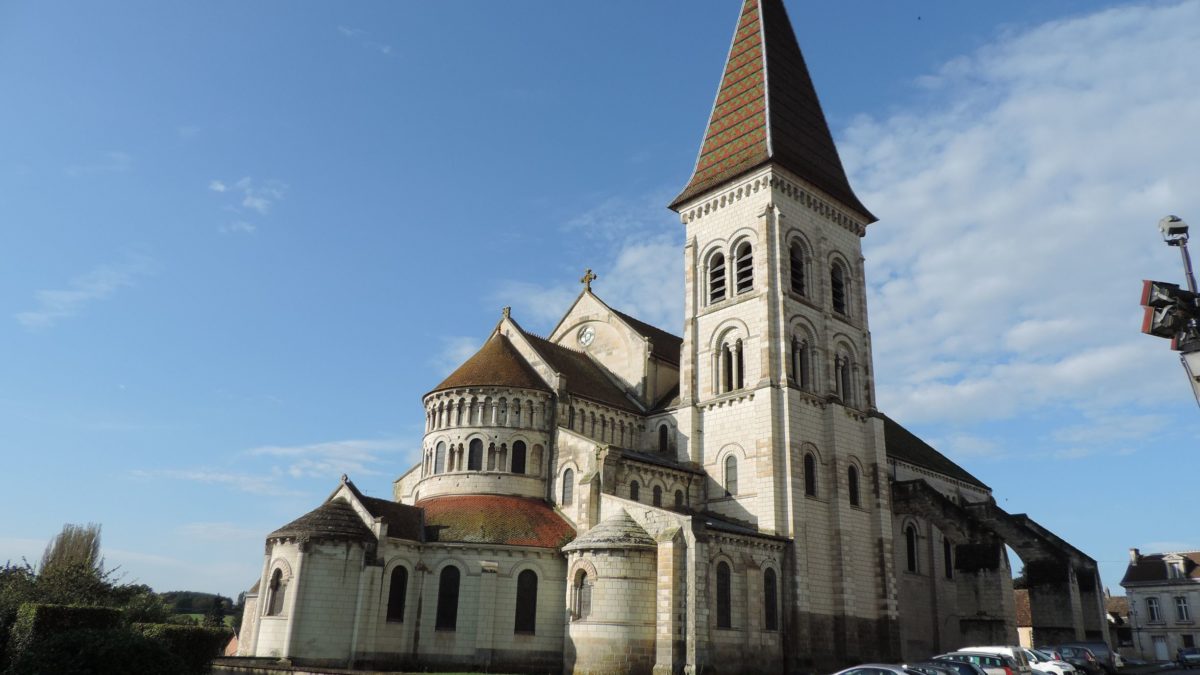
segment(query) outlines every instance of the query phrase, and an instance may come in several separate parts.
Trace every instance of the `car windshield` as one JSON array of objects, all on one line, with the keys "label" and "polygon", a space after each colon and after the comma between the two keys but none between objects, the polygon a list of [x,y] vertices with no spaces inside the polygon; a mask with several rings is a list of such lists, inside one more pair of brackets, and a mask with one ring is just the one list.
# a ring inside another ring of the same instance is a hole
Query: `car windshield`
[{"label": "car windshield", "polygon": [[1054,660],[1052,656],[1046,652],[1039,650],[1030,650],[1040,661],[1049,661]]},{"label": "car windshield", "polygon": [[1180,653],[1184,655],[1200,655],[1200,648],[1181,648]]},{"label": "car windshield", "polygon": [[1039,656],[1031,650],[1025,650],[1025,652],[1027,659],[1032,662],[1040,662],[1045,660]]}]

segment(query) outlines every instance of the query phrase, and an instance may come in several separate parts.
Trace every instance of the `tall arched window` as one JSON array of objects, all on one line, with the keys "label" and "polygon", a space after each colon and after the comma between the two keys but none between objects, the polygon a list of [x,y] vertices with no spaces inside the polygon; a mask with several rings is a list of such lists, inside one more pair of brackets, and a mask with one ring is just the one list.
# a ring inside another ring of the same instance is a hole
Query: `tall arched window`
[{"label": "tall arched window", "polygon": [[585,570],[581,569],[576,572],[572,587],[574,597],[572,605],[572,610],[577,620],[585,619],[590,615],[591,603],[591,590],[592,586]]},{"label": "tall arched window", "polygon": [[574,407],[569,407],[568,412],[568,428],[574,430],[575,430],[575,411]]},{"label": "tall arched window", "polygon": [[843,403],[847,405],[853,405],[855,401],[852,376],[852,362],[849,356],[843,354],[837,356],[835,360],[835,372],[837,379],[838,389],[838,393],[841,398]]},{"label": "tall arched window", "polygon": [[905,530],[907,565],[907,571],[916,573],[918,570],[917,530],[911,523]]},{"label": "tall arched window", "polygon": [[445,471],[446,449],[446,444],[443,442],[439,442],[436,447],[435,453],[434,472],[436,474],[440,474]]},{"label": "tall arched window", "polygon": [[737,458],[732,454],[726,457],[724,464],[724,478],[726,497],[738,494],[738,475]]},{"label": "tall arched window", "polygon": [[682,490],[676,490],[674,494],[674,505],[675,509],[680,510],[684,507],[684,495]]},{"label": "tall arched window", "polygon": [[734,388],[739,390],[744,388],[745,384],[744,347],[742,341],[738,340],[735,344],[734,354],[735,360],[735,381]]},{"label": "tall arched window", "polygon": [[440,575],[437,602],[435,630],[441,630],[452,631],[456,630],[459,594],[460,573],[456,566],[451,565],[443,569]]},{"label": "tall arched window", "polygon": [[792,339],[792,372],[794,381],[799,388],[808,391],[813,390],[811,368],[811,350],[809,340],[797,336]]},{"label": "tall arched window", "polygon": [[729,566],[726,562],[722,561],[717,564],[716,578],[717,628],[731,628],[732,624],[731,617],[731,571]]},{"label": "tall arched window", "polygon": [[769,568],[764,572],[763,584],[765,619],[764,625],[766,630],[771,631],[778,630],[778,603],[777,580],[776,574],[773,569]]},{"label": "tall arched window", "polygon": [[468,470],[482,470],[483,466],[483,442],[479,439],[470,440],[468,458]]},{"label": "tall arched window", "polygon": [[804,459],[804,473],[805,495],[814,497],[817,497],[817,470],[815,457],[811,453],[807,453]]},{"label": "tall arched window", "polygon": [[535,572],[527,569],[518,574],[514,632],[532,634],[536,632],[536,619],[538,580]]},{"label": "tall arched window", "polygon": [[662,494],[663,492],[661,486],[654,486],[652,492],[652,502],[653,506],[658,507],[662,507]]},{"label": "tall arched window", "polygon": [[640,491],[640,487],[639,482],[635,480],[630,482],[630,499],[633,501],[639,501]]},{"label": "tall arched window", "polygon": [[666,453],[669,449],[669,432],[668,425],[664,424],[659,426],[658,433],[658,439],[659,451]]},{"label": "tall arched window", "polygon": [[944,574],[946,579],[953,579],[953,566],[952,545],[949,539],[943,536],[943,552]]},{"label": "tall arched window", "polygon": [[736,293],[740,294],[748,292],[753,289],[753,261],[752,248],[750,242],[744,242],[738,246],[735,257],[736,285]]},{"label": "tall arched window", "polygon": [[714,304],[726,298],[726,267],[724,254],[717,253],[710,258],[709,269],[709,277],[708,292],[709,304]]},{"label": "tall arched window", "polygon": [[283,574],[282,570],[277,568],[273,571],[268,585],[269,595],[267,602],[267,616],[279,616],[283,615],[287,583],[283,578]]},{"label": "tall arched window", "polygon": [[511,473],[522,474],[526,473],[526,444],[522,441],[517,441],[513,443],[511,462]]},{"label": "tall arched window", "polygon": [[859,481],[859,474],[856,466],[850,465],[847,471],[848,496],[850,505],[856,507],[860,506]]},{"label": "tall arched window", "polygon": [[733,390],[734,374],[734,361],[732,347],[728,344],[723,344],[721,352],[721,385],[719,388],[719,393],[725,393]]},{"label": "tall arched window", "polygon": [[806,295],[805,262],[804,250],[797,241],[790,246],[790,286],[792,291],[800,295]]},{"label": "tall arched window", "polygon": [[573,501],[574,473],[572,469],[568,468],[563,475],[562,495],[561,504],[564,505],[571,505]]},{"label": "tall arched window", "polygon": [[848,299],[846,274],[840,263],[834,263],[831,269],[831,283],[832,303],[834,311],[843,315],[848,315]]},{"label": "tall arched window", "polygon": [[390,576],[386,621],[391,622],[403,622],[405,610],[408,575],[406,568],[402,566],[396,566]]}]

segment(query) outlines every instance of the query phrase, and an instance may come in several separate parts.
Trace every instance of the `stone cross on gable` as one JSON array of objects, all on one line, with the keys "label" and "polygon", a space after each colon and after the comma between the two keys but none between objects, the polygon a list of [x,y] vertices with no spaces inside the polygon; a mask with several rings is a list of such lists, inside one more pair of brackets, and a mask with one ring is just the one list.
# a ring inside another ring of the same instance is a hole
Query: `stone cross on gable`
[{"label": "stone cross on gable", "polygon": [[584,276],[580,279],[580,283],[585,284],[585,290],[590,291],[591,289],[591,283],[599,277],[591,271],[589,267],[585,272]]}]

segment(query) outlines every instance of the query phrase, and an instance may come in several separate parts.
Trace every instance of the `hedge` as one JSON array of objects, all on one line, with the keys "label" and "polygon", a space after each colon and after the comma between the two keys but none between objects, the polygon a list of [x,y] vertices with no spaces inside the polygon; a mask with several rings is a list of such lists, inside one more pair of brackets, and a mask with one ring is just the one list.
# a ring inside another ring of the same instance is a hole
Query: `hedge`
[{"label": "hedge", "polygon": [[166,646],[169,651],[179,657],[184,663],[185,668],[182,672],[191,675],[200,675],[209,672],[212,660],[220,654],[233,634],[227,629],[169,624],[134,624],[134,630]]},{"label": "hedge", "polygon": [[171,653],[167,645],[126,628],[97,630],[72,630],[50,635],[38,640],[13,661],[6,675],[176,675],[190,672],[179,657]]},{"label": "hedge", "polygon": [[7,653],[12,662],[16,662],[22,653],[44,640],[69,631],[86,630],[105,630],[119,627],[121,623],[121,611],[112,608],[26,603],[21,605],[14,623],[10,630]]}]

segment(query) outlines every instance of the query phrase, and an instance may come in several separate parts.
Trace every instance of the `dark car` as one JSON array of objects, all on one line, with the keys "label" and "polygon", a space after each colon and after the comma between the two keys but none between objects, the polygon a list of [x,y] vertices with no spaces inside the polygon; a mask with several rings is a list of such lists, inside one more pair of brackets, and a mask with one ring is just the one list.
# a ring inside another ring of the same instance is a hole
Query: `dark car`
[{"label": "dark car", "polygon": [[918,669],[923,666],[931,666],[946,669],[950,669],[954,671],[955,675],[987,675],[986,671],[979,666],[973,663],[963,661],[948,660],[927,660],[907,666],[911,669]]},{"label": "dark car", "polygon": [[948,661],[922,661],[924,662],[910,663],[903,664],[904,668],[926,675],[964,675],[954,666],[967,666],[972,664],[965,664]]},{"label": "dark car", "polygon": [[975,664],[989,675],[1014,675],[1020,671],[1020,666],[1013,657],[1002,654],[960,651],[934,656],[933,661],[950,661]]},{"label": "dark car", "polygon": [[1060,645],[1064,647],[1080,647],[1085,648],[1091,652],[1098,661],[1102,668],[1110,675],[1116,675],[1117,671],[1117,666],[1116,655],[1109,647],[1107,643],[1101,642],[1071,642]]},{"label": "dark car", "polygon": [[1200,648],[1192,647],[1190,648],[1180,648],[1177,653],[1177,660],[1180,667],[1189,669],[1193,667],[1200,666]]},{"label": "dark car", "polygon": [[1082,673],[1089,675],[1100,675],[1106,672],[1103,664],[1089,648],[1076,645],[1060,645],[1056,646],[1039,647],[1044,651],[1049,651],[1058,655],[1060,659],[1069,663]]}]

